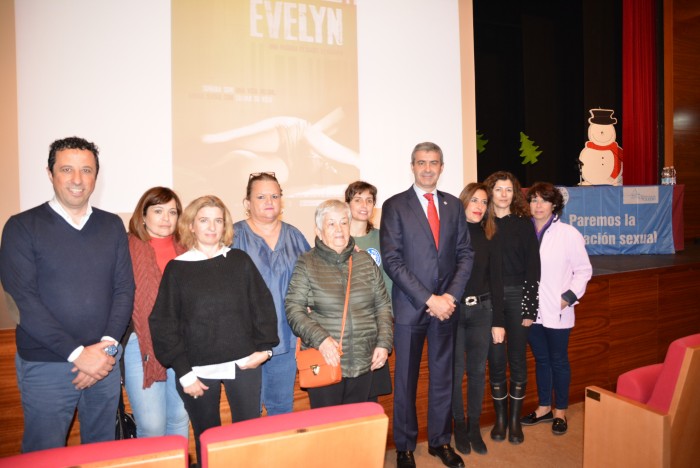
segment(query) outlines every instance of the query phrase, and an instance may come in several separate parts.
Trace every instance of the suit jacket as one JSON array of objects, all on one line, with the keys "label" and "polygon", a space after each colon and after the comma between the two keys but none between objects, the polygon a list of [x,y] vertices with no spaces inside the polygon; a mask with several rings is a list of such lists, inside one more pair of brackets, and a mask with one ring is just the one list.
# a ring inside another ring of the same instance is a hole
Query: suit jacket
[{"label": "suit jacket", "polygon": [[412,185],[408,190],[393,196],[383,203],[380,230],[381,247],[385,270],[394,283],[392,295],[396,324],[414,325],[428,322],[430,317],[425,313],[427,301],[431,295],[451,294],[456,300],[460,300],[471,272],[474,253],[471,247],[468,228],[462,204],[459,199],[447,193],[438,191],[437,202],[439,206],[440,228],[439,251],[436,247],[427,217]]}]

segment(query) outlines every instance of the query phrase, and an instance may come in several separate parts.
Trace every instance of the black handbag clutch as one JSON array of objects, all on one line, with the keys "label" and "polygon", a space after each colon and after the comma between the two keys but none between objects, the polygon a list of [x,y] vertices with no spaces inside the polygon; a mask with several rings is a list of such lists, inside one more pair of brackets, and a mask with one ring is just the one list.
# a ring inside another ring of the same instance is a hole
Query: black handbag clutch
[{"label": "black handbag clutch", "polygon": [[137,437],[137,428],[135,420],[132,414],[126,412],[123,397],[123,385],[120,389],[120,396],[119,405],[117,409],[115,432],[115,440],[129,439]]}]

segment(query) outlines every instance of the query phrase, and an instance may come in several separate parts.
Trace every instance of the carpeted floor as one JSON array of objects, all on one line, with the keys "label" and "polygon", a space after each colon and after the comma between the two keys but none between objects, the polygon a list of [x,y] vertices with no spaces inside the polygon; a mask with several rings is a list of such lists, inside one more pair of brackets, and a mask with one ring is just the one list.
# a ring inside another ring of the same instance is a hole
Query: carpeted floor
[{"label": "carpeted floor", "polygon": [[[524,427],[525,441],[519,445],[510,444],[507,440],[502,442],[495,442],[490,439],[489,434],[491,427],[482,427],[482,436],[488,448],[488,454],[480,455],[473,453],[466,455],[461,455],[465,462],[466,467],[512,467],[525,468],[529,467],[546,468],[558,468],[581,467],[583,463],[583,403],[579,403],[569,407],[567,414],[568,426],[567,434],[560,436],[553,435],[551,431],[551,423],[542,423],[534,426]],[[444,467],[439,459],[428,454],[427,441],[419,444],[414,454],[418,468],[427,467]],[[392,449],[386,453],[384,468],[392,468],[396,467],[396,452]]]}]

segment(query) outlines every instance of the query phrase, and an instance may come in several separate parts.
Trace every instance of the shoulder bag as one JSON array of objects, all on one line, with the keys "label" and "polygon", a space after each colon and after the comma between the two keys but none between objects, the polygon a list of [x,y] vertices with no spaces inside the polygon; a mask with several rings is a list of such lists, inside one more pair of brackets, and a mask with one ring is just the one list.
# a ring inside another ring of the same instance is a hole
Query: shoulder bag
[{"label": "shoulder bag", "polygon": [[[340,382],[342,378],[342,371],[340,363],[334,366],[327,364],[324,357],[318,349],[312,348],[301,350],[301,338],[297,338],[296,355],[297,366],[299,373],[299,384],[301,388],[314,388],[326,386]],[[351,282],[352,268],[352,254],[349,259],[347,284],[339,345],[339,353],[342,357],[342,343],[346,321]]]}]

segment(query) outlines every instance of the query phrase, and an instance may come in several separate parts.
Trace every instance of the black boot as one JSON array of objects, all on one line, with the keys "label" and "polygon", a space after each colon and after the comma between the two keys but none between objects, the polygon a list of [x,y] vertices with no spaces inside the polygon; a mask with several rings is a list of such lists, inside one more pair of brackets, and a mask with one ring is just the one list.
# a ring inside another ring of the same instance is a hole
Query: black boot
[{"label": "black boot", "polygon": [[471,445],[471,449],[473,449],[475,453],[483,455],[487,453],[487,448],[481,436],[479,420],[478,418],[467,418],[467,433],[469,442]]},{"label": "black boot", "polygon": [[468,437],[467,428],[465,421],[455,421],[454,428],[454,432],[455,448],[460,452],[465,455],[470,453],[471,451],[470,445]]},{"label": "black boot", "polygon": [[510,382],[510,406],[509,429],[508,441],[514,444],[521,444],[524,440],[524,435],[522,431],[521,420],[521,415],[522,405],[525,397],[526,383]]},{"label": "black boot", "polygon": [[494,426],[491,432],[491,438],[496,441],[501,441],[505,440],[507,425],[508,401],[507,397],[508,395],[505,382],[497,384],[491,383],[491,388],[492,396],[496,418]]}]

